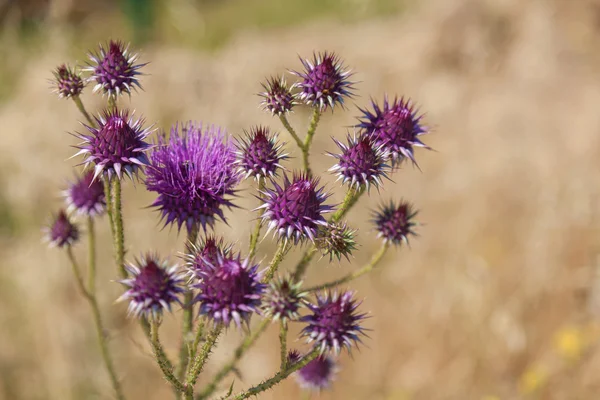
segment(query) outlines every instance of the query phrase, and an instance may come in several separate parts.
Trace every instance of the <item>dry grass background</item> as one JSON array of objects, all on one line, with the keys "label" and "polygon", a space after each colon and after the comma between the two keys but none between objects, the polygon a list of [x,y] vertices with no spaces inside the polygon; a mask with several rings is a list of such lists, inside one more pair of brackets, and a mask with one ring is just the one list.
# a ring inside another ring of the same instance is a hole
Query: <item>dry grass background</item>
[{"label": "dry grass background", "polygon": [[[406,166],[380,194],[383,199],[404,196],[420,208],[420,237],[412,241],[412,248],[389,252],[380,271],[354,284],[372,318],[365,323],[372,331],[361,350],[341,359],[341,372],[333,389],[312,397],[326,399],[597,399],[600,392],[600,271],[597,259],[599,249],[600,83],[600,3],[590,0],[432,0],[417,2],[399,16],[347,24],[322,20],[294,28],[239,32],[224,48],[209,54],[172,45],[149,45],[141,58],[149,62],[144,93],[130,100],[136,110],[164,128],[180,118],[220,124],[235,134],[255,123],[280,126],[257,108],[258,82],[268,75],[298,65],[296,54],[308,55],[315,49],[337,50],[356,71],[361,96],[355,103],[366,106],[370,95],[380,99],[385,92],[402,94],[417,100],[434,130],[425,140],[437,151],[417,154],[422,171]],[[76,130],[79,116],[72,105],[49,96],[46,82],[51,68],[72,56],[59,33],[49,32],[45,50],[29,59],[9,101],[0,106],[0,165],[1,203],[10,210],[0,247],[0,399],[107,399],[112,394],[97,352],[87,305],[78,295],[63,254],[41,246],[39,226],[60,203],[58,192],[71,173],[72,138],[64,132]],[[120,288],[112,282],[114,270],[109,250],[101,254],[102,303],[126,391],[131,399],[162,399],[171,396],[136,325],[125,318],[123,305],[112,305]],[[157,215],[141,208],[153,199],[139,183],[126,189],[126,233],[131,256],[152,248],[175,257],[184,239],[173,231],[157,229]],[[348,220],[359,229],[361,249],[351,264],[329,265],[324,259],[310,269],[310,282],[339,276],[367,261],[378,244],[370,231],[368,210],[379,202],[376,193],[361,202]],[[277,349],[270,345],[277,335],[273,329],[241,363],[242,378],[235,378],[238,390],[271,374],[277,369]],[[341,137],[357,112],[352,106],[348,112],[325,116],[315,139],[314,164],[323,172],[333,161],[321,153],[335,148],[329,136]],[[218,229],[232,240],[245,243],[250,230],[248,210],[229,214],[230,226]],[[241,334],[231,329],[210,361],[205,379],[230,355]],[[295,399],[301,396],[293,380],[260,397],[266,399]],[[167,318],[167,349],[175,352],[178,314]],[[261,258],[274,250],[269,238],[262,243]],[[325,179],[341,201],[342,191],[328,175]],[[296,113],[292,122],[306,125],[306,113]],[[99,233],[106,248],[110,245],[106,228]],[[91,108],[100,105],[90,94],[84,99]],[[241,204],[249,210],[255,201],[247,198]]]}]

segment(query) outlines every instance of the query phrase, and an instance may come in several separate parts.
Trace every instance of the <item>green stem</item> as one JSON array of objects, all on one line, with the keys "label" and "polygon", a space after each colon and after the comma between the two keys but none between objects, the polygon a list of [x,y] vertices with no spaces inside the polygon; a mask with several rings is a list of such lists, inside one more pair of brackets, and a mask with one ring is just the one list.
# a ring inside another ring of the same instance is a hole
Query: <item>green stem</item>
[{"label": "green stem", "polygon": [[187,390],[185,387],[175,375],[174,375],[172,367],[170,363],[167,358],[161,343],[160,343],[158,331],[160,325],[157,320],[153,320],[151,324],[151,342],[152,348],[158,364],[165,378],[173,387],[177,391],[183,393]]},{"label": "green stem", "polygon": [[295,141],[298,147],[303,151],[304,149],[304,145],[299,137],[289,122],[286,116],[286,115],[283,114],[279,116],[279,118],[283,125],[287,130]]},{"label": "green stem", "polygon": [[197,400],[203,400],[209,398],[216,389],[218,385],[235,367],[238,362],[245,353],[256,341],[269,325],[270,320],[266,318],[260,321],[260,323],[252,334],[246,337],[246,339],[237,347],[231,360],[220,369],[213,379],[197,397]]},{"label": "green stem", "polygon": [[[264,209],[259,209],[258,215],[254,230],[251,235],[250,240],[249,253],[249,257],[252,258],[256,253],[257,245],[260,234],[262,223],[262,216],[264,212]],[[265,186],[265,180],[261,177],[258,183],[258,191],[259,195],[264,190]]]},{"label": "green stem", "polygon": [[309,156],[310,149],[315,132],[321,116],[321,112],[318,107],[314,107],[308,130],[302,147],[301,147],[303,155],[303,167],[306,172],[309,176],[312,174],[310,169]]},{"label": "green stem", "polygon": [[288,328],[286,320],[282,319],[280,321],[280,330],[279,334],[280,344],[280,369],[285,370],[287,366],[287,336]]},{"label": "green stem", "polygon": [[294,364],[290,365],[287,369],[280,371],[271,378],[239,394],[231,398],[234,400],[242,400],[254,396],[271,388],[286,378],[294,372],[300,369],[318,356],[320,352],[318,348],[314,348],[313,351]]},{"label": "green stem", "polygon": [[[99,308],[95,294],[86,288],[78,265],[70,246],[67,249],[67,254],[72,266],[73,272],[76,279],[79,290],[90,305],[96,330],[97,338],[103,360],[111,382],[113,389],[118,400],[125,400],[121,386],[116,373],[111,355],[108,346]],[[91,267],[90,268],[90,276],[92,274]]]},{"label": "green stem", "polygon": [[81,114],[84,116],[91,127],[96,127],[96,122],[92,119],[90,115],[85,108],[79,96],[74,96],[72,98]]},{"label": "green stem", "polygon": [[116,95],[113,94],[108,96],[108,108],[111,109],[111,110],[116,108]]},{"label": "green stem", "polygon": [[296,266],[293,276],[293,281],[297,282],[301,281],[305,273],[307,268],[312,260],[317,251],[316,247],[314,246],[304,252],[303,256]]},{"label": "green stem", "polygon": [[203,337],[204,333],[204,328],[205,324],[203,319],[198,324],[194,341],[189,354],[189,359],[193,359],[196,355],[199,344]]},{"label": "green stem", "polygon": [[267,271],[262,280],[263,283],[267,283],[271,281],[285,255],[290,247],[290,246],[287,240],[282,240],[271,262]]},{"label": "green stem", "polygon": [[187,374],[186,387],[187,385],[186,398],[193,398],[193,388],[210,354],[213,347],[223,328],[221,324],[210,331],[207,336],[199,354],[196,355]]},{"label": "green stem", "polygon": [[387,251],[389,247],[388,244],[383,244],[377,253],[373,255],[373,256],[369,263],[358,270],[343,277],[337,280],[319,285],[306,289],[307,292],[316,291],[324,289],[332,288],[337,286],[348,282],[360,277],[370,272],[376,267]]},{"label": "green stem", "polygon": [[122,209],[121,190],[121,181],[116,175],[112,180],[112,188],[114,204],[113,203],[114,223],[115,233],[114,237],[115,245],[115,257],[118,270],[123,278],[127,278],[127,273],[124,264],[124,233]]},{"label": "green stem", "polygon": [[91,295],[94,296],[96,291],[96,242],[94,222],[93,217],[89,216],[87,218],[88,251],[89,256],[88,259],[88,289]]},{"label": "green stem", "polygon": [[107,213],[112,237],[114,238],[115,236],[114,220],[113,205],[112,194],[111,181],[106,174],[102,179],[103,180],[105,197],[106,201]]}]

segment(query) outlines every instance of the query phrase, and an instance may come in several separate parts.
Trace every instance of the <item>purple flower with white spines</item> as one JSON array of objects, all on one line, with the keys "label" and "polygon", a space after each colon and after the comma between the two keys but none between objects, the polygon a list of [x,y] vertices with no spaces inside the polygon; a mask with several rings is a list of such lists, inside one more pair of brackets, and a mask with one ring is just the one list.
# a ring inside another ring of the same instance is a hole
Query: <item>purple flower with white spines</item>
[{"label": "purple flower with white spines", "polygon": [[55,79],[51,82],[54,86],[53,92],[57,93],[59,97],[67,99],[78,96],[80,95],[84,87],[83,81],[79,73],[75,71],[67,65],[63,64],[58,67],[53,72]]},{"label": "purple flower with white spines", "polygon": [[333,139],[342,152],[339,154],[328,153],[340,161],[328,170],[337,174],[339,180],[358,190],[364,186],[369,191],[372,184],[378,188],[383,184],[382,178],[389,179],[387,175],[389,168],[385,161],[388,155],[382,150],[383,145],[379,145],[369,136],[364,134],[357,136],[355,132],[353,136],[347,135],[347,145],[335,139]]},{"label": "purple flower with white spines", "polygon": [[128,314],[138,317],[144,316],[148,318],[152,317],[157,318],[166,310],[171,311],[171,305],[174,303],[182,304],[179,298],[180,294],[184,292],[183,286],[184,282],[183,276],[179,274],[177,266],[169,266],[168,262],[161,261],[156,255],[145,255],[134,263],[127,264],[125,267],[129,276],[125,279],[118,281],[129,288],[117,301],[125,301],[129,299]]},{"label": "purple flower with white spines", "polygon": [[61,248],[67,246],[71,246],[79,240],[79,230],[76,224],[73,223],[65,211],[61,209],[58,213],[53,216],[50,224],[44,230],[45,236],[51,247],[57,247]]},{"label": "purple flower with white spines", "polygon": [[90,135],[76,134],[83,142],[76,147],[80,149],[73,157],[83,154],[87,156],[83,163],[87,166],[94,165],[94,180],[102,174],[112,177],[113,175],[121,180],[123,171],[132,178],[139,168],[148,164],[148,159],[145,153],[152,147],[144,140],[153,132],[152,128],[143,128],[144,120],[140,119],[134,120],[133,115],[130,116],[127,110],[119,110],[115,109],[106,110],[99,116],[95,118],[97,127],[83,125],[91,133]]},{"label": "purple flower with white spines", "polygon": [[111,40],[106,48],[101,44],[98,53],[91,53],[89,57],[91,61],[84,70],[92,73],[88,80],[96,83],[93,92],[103,91],[101,92],[110,96],[125,93],[130,94],[133,89],[142,88],[137,77],[142,74],[138,70],[147,64],[135,64],[138,58],[138,54],[131,54],[128,47],[121,42]]},{"label": "purple flower with white spines", "polygon": [[231,245],[224,244],[224,240],[211,235],[201,240],[199,244],[189,243],[187,251],[184,255],[185,263],[189,274],[192,279],[202,279],[204,272],[212,269],[212,266],[218,263],[219,257],[223,258],[230,254],[232,247]]},{"label": "purple flower with white spines", "polygon": [[308,308],[312,311],[312,314],[303,317],[299,320],[308,324],[302,331],[301,335],[307,338],[307,343],[313,343],[323,353],[333,350],[338,355],[344,346],[349,352],[352,346],[360,342],[360,335],[364,335],[360,322],[366,317],[366,314],[357,313],[357,309],[361,303],[353,299],[353,292],[349,291],[345,291],[340,294],[336,292],[330,292],[317,294],[317,304],[308,304]]},{"label": "purple flower with white spines", "polygon": [[82,215],[89,216],[98,216],[103,214],[106,208],[106,199],[104,191],[104,185],[98,180],[94,180],[94,171],[88,170],[75,180],[64,192],[67,204],[67,208],[69,212],[76,212]]},{"label": "purple flower with white spines", "polygon": [[295,282],[288,278],[284,279],[277,279],[271,282],[264,295],[262,308],[265,316],[276,321],[280,320],[285,321],[295,321],[300,318],[299,311],[305,302],[305,298],[308,293],[301,290],[302,282]]},{"label": "purple flower with white spines", "polygon": [[193,286],[201,291],[194,300],[200,303],[200,314],[205,315],[216,323],[221,323],[228,327],[232,319],[239,328],[244,323],[248,323],[252,313],[259,312],[261,301],[261,296],[265,287],[261,282],[257,264],[252,264],[249,259],[242,260],[240,255],[226,254],[228,255],[218,255],[216,263],[204,265],[205,270],[201,271],[202,276],[198,283]]},{"label": "purple flower with white spines", "polygon": [[285,78],[282,76],[278,78],[270,77],[266,82],[261,84],[265,91],[258,94],[264,99],[261,103],[263,109],[270,112],[274,115],[283,115],[290,112],[295,105],[298,104],[296,97],[291,91],[286,82]]},{"label": "purple flower with white spines", "polygon": [[293,85],[300,89],[299,98],[311,106],[318,107],[320,111],[324,111],[330,106],[332,110],[336,104],[343,106],[345,98],[354,96],[352,92],[354,83],[349,80],[352,75],[351,71],[346,68],[336,54],[325,51],[322,53],[314,53],[312,61],[307,59],[300,59],[304,67],[304,72],[291,71],[293,74],[303,79]]},{"label": "purple flower with white spines", "polygon": [[257,209],[265,209],[262,218],[268,227],[267,234],[273,230],[281,240],[293,240],[295,244],[305,239],[314,240],[319,226],[327,224],[323,214],[333,211],[333,206],[323,204],[330,195],[325,192],[324,187],[318,188],[319,178],[312,178],[304,174],[294,174],[292,181],[284,174],[282,186],[272,180],[273,188],[262,191],[264,204]]},{"label": "purple flower with white spines", "polygon": [[298,383],[302,388],[310,390],[319,391],[330,387],[339,369],[336,362],[332,357],[325,355],[320,355],[305,366],[296,372],[295,376]]},{"label": "purple flower with white spines", "polygon": [[234,188],[239,183],[241,176],[236,170],[235,161],[235,147],[227,133],[216,126],[203,127],[190,121],[188,124],[177,124],[172,129],[168,140],[164,134],[159,137],[157,147],[151,152],[150,165],[147,169],[145,183],[148,190],[159,194],[152,205],[160,211],[165,224],[177,223],[179,229],[184,223],[189,232],[198,223],[206,230],[214,225],[217,217],[224,221],[223,207],[230,208],[234,206],[230,199],[235,193]]},{"label": "purple flower with white spines", "polygon": [[409,235],[417,235],[413,229],[417,224],[413,219],[418,213],[409,202],[402,200],[398,203],[391,201],[385,205],[381,206],[379,210],[374,213],[373,221],[378,232],[378,237],[383,238],[384,242],[396,245],[409,244]]},{"label": "purple flower with white spines", "polygon": [[238,140],[237,146],[238,150],[236,163],[238,167],[238,171],[246,177],[253,176],[256,180],[275,177],[278,169],[283,169],[280,162],[288,158],[287,154],[281,152],[283,145],[277,143],[277,136],[271,134],[269,128],[259,126],[251,129],[250,132],[245,132],[246,137]]},{"label": "purple flower with white spines", "polygon": [[417,165],[414,154],[414,147],[421,147],[429,149],[418,137],[428,132],[427,128],[421,124],[422,115],[419,115],[413,104],[409,100],[395,98],[391,104],[385,95],[382,109],[375,101],[372,101],[373,112],[363,109],[359,109],[363,114],[362,119],[359,119],[359,127],[363,129],[367,135],[371,136],[374,141],[376,146],[381,147],[386,154],[390,157],[394,166],[399,165],[403,160],[407,158]]}]

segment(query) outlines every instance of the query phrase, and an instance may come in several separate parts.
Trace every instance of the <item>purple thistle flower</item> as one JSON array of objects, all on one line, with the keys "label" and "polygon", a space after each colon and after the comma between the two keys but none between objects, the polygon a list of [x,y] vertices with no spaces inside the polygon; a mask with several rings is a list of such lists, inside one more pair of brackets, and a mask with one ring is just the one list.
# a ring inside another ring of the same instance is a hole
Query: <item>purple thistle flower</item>
[{"label": "purple thistle flower", "polygon": [[194,286],[201,291],[194,300],[200,303],[200,314],[205,315],[216,323],[222,323],[228,326],[232,319],[239,328],[243,322],[247,324],[253,312],[259,312],[261,296],[265,286],[260,281],[260,277],[257,271],[259,265],[251,265],[249,259],[241,260],[240,255],[217,255],[217,262],[206,266],[206,270],[202,271],[202,278],[199,283]]},{"label": "purple thistle flower", "polygon": [[352,91],[354,83],[348,80],[352,74],[344,65],[336,54],[326,52],[320,53],[314,53],[312,61],[300,58],[304,68],[303,72],[292,71],[292,73],[303,79],[293,86],[300,88],[299,98],[308,104],[317,107],[323,112],[329,107],[334,108],[335,104],[343,106],[345,97],[353,97]]},{"label": "purple thistle flower", "polygon": [[335,256],[340,261],[342,256],[349,260],[349,257],[356,248],[356,242],[354,238],[357,231],[349,228],[346,223],[329,223],[319,228],[315,243],[317,248],[321,251],[323,255],[329,255],[330,263]]},{"label": "purple thistle flower", "polygon": [[103,214],[106,208],[106,199],[103,184],[99,181],[94,179],[94,173],[90,169],[74,181],[64,193],[68,206],[67,208],[69,212],[75,211],[81,215],[92,216],[98,216]]},{"label": "purple thistle flower", "polygon": [[327,224],[323,214],[333,211],[333,207],[322,203],[331,195],[325,193],[323,187],[317,188],[319,182],[318,178],[311,178],[304,174],[294,174],[291,182],[285,173],[283,187],[272,180],[273,188],[262,191],[264,204],[257,209],[265,209],[261,219],[268,225],[267,234],[274,230],[280,238],[286,240],[293,239],[295,244],[304,239],[314,240],[319,226]]},{"label": "purple thistle flower", "polygon": [[95,118],[98,128],[83,124],[92,135],[76,134],[83,142],[76,147],[80,149],[73,157],[84,154],[88,157],[84,161],[85,165],[95,164],[93,180],[101,174],[106,174],[109,178],[115,175],[121,180],[122,172],[127,173],[132,179],[139,167],[148,164],[148,159],[145,153],[151,146],[144,141],[151,132],[152,128],[143,128],[144,119],[134,120],[127,110],[120,111],[115,108],[103,112],[101,116]]},{"label": "purple thistle flower", "polygon": [[114,95],[119,95],[122,93],[126,93],[130,94],[132,89],[142,88],[137,78],[141,74],[138,70],[147,64],[135,64],[138,58],[138,54],[130,54],[129,47],[118,41],[111,40],[106,48],[101,44],[98,52],[89,54],[90,62],[85,70],[92,74],[87,81],[95,81],[94,93],[102,90],[103,94]]},{"label": "purple thistle flower", "polygon": [[338,370],[337,364],[332,357],[324,355],[320,355],[298,371],[295,375],[297,381],[300,386],[305,389],[319,391],[328,388],[332,383]]},{"label": "purple thistle flower", "polygon": [[159,194],[152,206],[159,208],[166,225],[176,221],[180,229],[184,223],[189,231],[197,224],[201,224],[204,230],[213,226],[217,217],[224,221],[223,206],[230,208],[234,205],[227,197],[235,194],[234,189],[240,180],[240,175],[235,168],[235,147],[226,133],[218,127],[211,126],[204,129],[199,125],[190,122],[182,125],[178,124],[171,129],[170,139],[166,139],[165,135],[159,136],[158,145],[151,153],[150,165],[146,172],[146,185],[148,190]]},{"label": "purple thistle flower", "polygon": [[382,149],[382,145],[376,145],[374,140],[366,135],[361,135],[357,137],[355,132],[353,137],[348,134],[347,139],[348,145],[342,143],[334,138],[334,142],[338,145],[342,152],[341,154],[328,153],[340,161],[328,170],[335,173],[344,184],[348,183],[351,187],[355,187],[357,190],[364,186],[369,191],[372,184],[379,188],[383,183],[381,178],[388,178],[387,174],[388,166],[385,162],[387,156]]},{"label": "purple thistle flower", "polygon": [[279,320],[288,321],[294,321],[300,319],[299,310],[304,304],[307,293],[301,290],[302,282],[294,282],[289,279],[278,279],[271,282],[264,295],[262,308],[265,316],[275,321]]},{"label": "purple thistle flower", "polygon": [[421,125],[422,115],[418,115],[412,103],[408,100],[395,98],[393,103],[389,104],[387,96],[384,96],[383,109],[374,101],[372,101],[373,113],[364,109],[360,109],[363,115],[358,126],[364,129],[366,133],[372,137],[377,147],[381,147],[386,154],[390,157],[394,166],[400,164],[405,158],[409,158],[416,166],[416,161],[414,155],[414,147],[421,147],[429,149],[429,147],[420,141],[419,137],[427,132],[427,128]]},{"label": "purple thistle flower", "polygon": [[68,99],[74,97],[79,96],[84,88],[84,84],[79,73],[77,73],[67,65],[63,64],[56,68],[56,69],[53,73],[55,79],[52,82],[55,87],[53,91],[58,94],[59,98],[64,98]]},{"label": "purple thistle flower", "polygon": [[332,350],[338,355],[342,347],[346,347],[350,351],[352,345],[361,341],[359,335],[364,334],[363,329],[359,324],[361,320],[365,318],[366,314],[359,314],[356,311],[360,303],[353,299],[353,292],[347,291],[340,294],[328,292],[329,293],[317,294],[317,304],[308,304],[309,309],[312,311],[312,315],[304,316],[299,320],[308,324],[302,331],[302,336],[307,337],[307,343],[314,342],[314,346],[319,346],[321,353]]},{"label": "purple thistle flower", "polygon": [[61,248],[67,246],[71,246],[77,242],[79,238],[79,229],[70,219],[64,210],[60,209],[58,213],[54,215],[51,222],[48,227],[44,228],[46,239],[50,244],[51,247],[57,247]]},{"label": "purple thistle flower", "polygon": [[191,278],[202,279],[205,272],[211,270],[211,266],[218,263],[219,257],[223,258],[229,255],[232,249],[232,245],[225,245],[222,238],[217,239],[215,236],[209,236],[201,240],[199,244],[188,243],[188,247],[187,251],[184,255],[188,272]]},{"label": "purple thistle flower", "polygon": [[281,154],[282,144],[277,144],[277,135],[271,135],[268,127],[264,127],[258,126],[245,133],[246,138],[238,141],[237,148],[238,148],[236,164],[238,165],[238,172],[245,175],[245,179],[252,175],[258,180],[268,177],[273,178],[277,173],[277,169],[282,167],[279,162],[288,158],[287,154]]},{"label": "purple thistle flower", "polygon": [[270,112],[274,115],[283,115],[290,112],[295,105],[298,104],[295,97],[292,93],[286,82],[285,78],[282,76],[277,78],[271,77],[266,82],[261,84],[265,91],[258,95],[264,98],[261,104],[263,109]]},{"label": "purple thistle flower", "polygon": [[390,243],[396,245],[401,245],[402,243],[409,244],[408,235],[416,235],[412,228],[418,224],[412,220],[418,213],[411,204],[405,201],[400,201],[397,205],[394,201],[390,201],[390,203],[381,207],[374,215],[373,221],[378,232],[378,237],[383,238],[385,243]]},{"label": "purple thistle flower", "polygon": [[162,314],[163,310],[171,311],[171,303],[177,303],[182,304],[179,298],[180,293],[184,291],[181,286],[184,282],[183,278],[178,272],[178,266],[169,266],[169,264],[160,260],[156,255],[146,255],[134,263],[127,264],[126,268],[129,274],[129,278],[118,281],[130,288],[116,301],[130,300],[128,310],[129,314],[137,317],[144,316],[148,318],[153,317],[155,318]]}]

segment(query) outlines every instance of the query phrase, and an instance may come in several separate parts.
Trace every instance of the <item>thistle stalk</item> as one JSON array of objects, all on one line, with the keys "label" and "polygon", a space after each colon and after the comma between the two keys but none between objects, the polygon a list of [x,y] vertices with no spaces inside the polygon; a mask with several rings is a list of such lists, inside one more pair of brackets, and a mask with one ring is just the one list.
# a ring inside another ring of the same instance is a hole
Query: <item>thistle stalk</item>
[{"label": "thistle stalk", "polygon": [[112,186],[114,222],[114,235],[115,257],[116,263],[121,277],[126,278],[127,274],[124,264],[124,231],[122,210],[121,187],[121,182],[118,176],[112,180]]},{"label": "thistle stalk", "polygon": [[282,371],[286,369],[287,365],[287,336],[288,328],[287,323],[285,319],[280,319],[280,330],[279,334],[280,344],[280,368]]},{"label": "thistle stalk", "polygon": [[309,126],[303,145],[301,148],[303,157],[303,168],[310,177],[312,174],[310,167],[309,157],[310,149],[315,132],[320,119],[321,113],[320,109],[318,107],[314,107]]},{"label": "thistle stalk", "polygon": [[282,240],[272,260],[266,273],[262,280],[263,283],[267,283],[271,281],[275,274],[280,264],[291,246],[287,240]]},{"label": "thistle stalk", "polygon": [[166,380],[173,386],[174,390],[183,393],[186,389],[185,387],[174,374],[172,367],[167,358],[161,343],[160,343],[158,331],[160,324],[156,319],[151,322],[151,343],[154,354],[158,364]]},{"label": "thistle stalk", "polygon": [[213,348],[223,328],[222,324],[219,324],[209,332],[201,349],[200,353],[196,355],[188,371],[186,382],[186,399],[193,399],[193,388]]},{"label": "thistle stalk", "polygon": [[[262,225],[262,216],[265,210],[261,208],[258,213],[257,220],[253,231],[250,238],[249,254],[249,258],[253,258],[256,253],[258,241]],[[258,188],[257,188],[259,195],[265,188],[265,183],[264,178],[260,178],[258,184]]]}]

